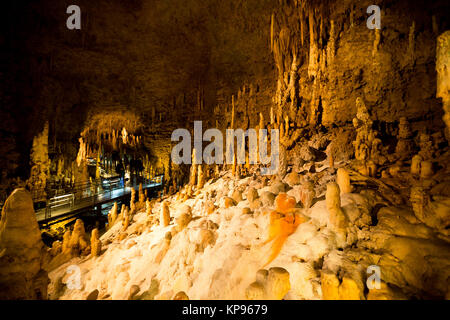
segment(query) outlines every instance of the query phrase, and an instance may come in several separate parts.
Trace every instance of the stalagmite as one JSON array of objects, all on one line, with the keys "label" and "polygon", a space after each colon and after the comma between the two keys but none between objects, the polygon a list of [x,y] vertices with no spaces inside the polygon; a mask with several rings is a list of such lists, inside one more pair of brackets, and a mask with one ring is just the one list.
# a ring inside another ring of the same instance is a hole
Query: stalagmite
[{"label": "stalagmite", "polygon": [[143,191],[143,186],[141,182],[139,185],[139,202],[141,206],[142,207],[143,207],[146,199],[145,195]]},{"label": "stalagmite", "polygon": [[237,203],[238,203],[242,201],[243,199],[241,190],[237,189],[236,188],[233,192],[232,197],[236,204]]},{"label": "stalagmite", "polygon": [[306,181],[301,187],[299,191],[300,195],[299,196],[301,203],[302,201],[303,206],[305,209],[309,209],[312,205],[313,201],[315,197],[315,191],[314,184],[310,181]]},{"label": "stalagmite", "polygon": [[340,282],[336,275],[332,273],[328,272],[322,271],[321,275],[321,279],[322,297],[325,300],[339,300],[339,288]]},{"label": "stalagmite", "polygon": [[253,282],[246,288],[245,295],[247,300],[264,300],[265,298],[265,288],[263,284],[259,282]]},{"label": "stalagmite", "polygon": [[176,294],[175,295],[172,300],[189,300],[189,298],[185,292],[183,291],[181,291]]},{"label": "stalagmite", "polygon": [[213,231],[208,229],[201,229],[198,234],[197,246],[196,250],[198,251],[196,252],[204,252],[205,248],[209,246],[214,244],[216,240],[215,235]]},{"label": "stalagmite", "polygon": [[337,176],[336,181],[339,186],[341,194],[348,193],[352,192],[351,191],[351,188],[349,172],[344,168],[339,168],[337,171]]},{"label": "stalagmite", "polygon": [[146,203],[146,212],[147,216],[151,216],[152,215],[152,211],[153,207],[152,206],[152,202],[148,199],[147,198],[145,205]]},{"label": "stalagmite", "polygon": [[411,166],[410,171],[412,175],[419,175],[420,173],[422,158],[420,155],[416,155],[412,158],[411,162]]},{"label": "stalagmite", "polygon": [[290,275],[284,268],[274,267],[269,269],[269,271],[266,283],[266,298],[270,300],[282,300],[287,293],[291,288],[290,279]]},{"label": "stalagmite", "polygon": [[333,182],[328,184],[327,183],[326,198],[326,206],[329,213],[329,219],[330,225],[334,230],[337,233],[341,234],[345,236],[346,234],[346,230],[348,223],[347,218],[341,207],[340,190],[339,185]]},{"label": "stalagmite", "polygon": [[96,228],[92,230],[90,242],[91,244],[91,256],[99,256],[101,252],[101,247],[102,245],[100,240],[99,239],[99,232],[97,228]]},{"label": "stalagmite", "polygon": [[121,209],[121,211],[116,220],[117,221],[122,220],[125,216],[126,205],[124,204],[122,204]]},{"label": "stalagmite", "polygon": [[202,165],[198,165],[198,173],[197,186],[197,190],[198,190],[202,189],[205,183],[205,175],[203,171],[203,167]]},{"label": "stalagmite", "polygon": [[34,210],[32,200],[29,192],[24,189],[16,189],[8,198],[3,206],[0,225],[0,299],[47,299],[47,289],[48,281],[47,271],[44,270],[44,246]]},{"label": "stalagmite", "polygon": [[178,214],[178,215],[175,219],[176,226],[176,230],[179,232],[183,230],[189,223],[192,219],[192,214],[191,207],[187,205],[184,205],[181,209],[181,210]]},{"label": "stalagmite", "polygon": [[271,105],[270,112],[270,122],[272,128],[275,122],[273,108]]},{"label": "stalagmite", "polygon": [[63,237],[62,248],[62,252],[69,252],[70,250],[69,244],[70,242],[71,234],[71,230],[67,230],[64,234]]},{"label": "stalagmite", "polygon": [[190,176],[189,185],[191,186],[195,186],[197,181],[197,171],[198,167],[197,165],[195,156],[196,152],[195,148],[193,148],[192,155],[192,160]]},{"label": "stalagmite", "polygon": [[217,208],[214,204],[215,203],[214,202],[210,201],[210,200],[206,202],[205,207],[206,214],[209,215],[213,213]]},{"label": "stalagmite", "polygon": [[124,215],[123,213],[122,226],[122,230],[125,231],[127,230],[130,224],[130,218],[131,212],[129,212],[128,208],[125,208]]},{"label": "stalagmite", "polygon": [[434,173],[433,170],[433,163],[430,161],[423,161],[421,162],[420,171],[420,177],[424,179],[427,179],[432,177]]},{"label": "stalagmite", "polygon": [[160,225],[161,227],[165,227],[169,225],[170,221],[170,212],[169,205],[167,201],[163,201],[163,202],[161,205],[160,221]]},{"label": "stalagmite", "polygon": [[282,300],[291,288],[290,277],[289,272],[283,268],[277,267],[273,267],[268,270],[262,269],[257,272],[256,277],[256,281],[252,283],[246,288],[245,295],[247,300]]},{"label": "stalagmite", "polygon": [[420,150],[418,154],[425,160],[431,160],[433,157],[434,151],[433,142],[432,142],[430,137],[427,133],[423,132],[419,135],[419,144]]},{"label": "stalagmite", "polygon": [[69,247],[73,256],[78,256],[82,254],[86,254],[86,251],[89,247],[89,243],[87,235],[86,235],[83,221],[81,219],[77,219],[72,232],[71,235],[69,242]]},{"label": "stalagmite", "polygon": [[110,229],[114,224],[117,218],[117,208],[118,210],[117,202],[114,202],[114,203],[111,209],[108,214],[108,225]]},{"label": "stalagmite", "polygon": [[357,113],[356,118],[353,119],[353,124],[356,129],[357,133],[356,139],[353,143],[355,150],[355,158],[361,161],[368,160],[370,156],[370,150],[371,146],[369,142],[369,138],[371,131],[372,123],[373,123],[371,119],[367,109],[364,103],[361,98],[357,98],[356,103],[357,109]]},{"label": "stalagmite", "polygon": [[135,214],[134,213],[136,208],[135,205],[136,190],[132,187],[131,189],[131,193],[130,206],[129,205],[131,213]]},{"label": "stalagmite", "polygon": [[247,190],[247,192],[246,196],[248,201],[251,203],[256,199],[259,197],[258,194],[257,190],[255,188],[251,187]]},{"label": "stalagmite", "polygon": [[450,226],[450,198],[447,197],[439,198],[435,201],[432,201],[429,195],[424,187],[420,186],[416,186],[411,188],[410,197],[410,202],[411,202],[414,214],[417,218],[419,220],[429,227],[434,228],[442,232],[446,233],[445,229]]},{"label": "stalagmite", "polygon": [[396,148],[396,152],[402,161],[403,160],[409,158],[412,152],[414,147],[414,142],[413,144],[411,129],[406,117],[401,117],[403,118],[400,118],[399,128],[398,141]]}]

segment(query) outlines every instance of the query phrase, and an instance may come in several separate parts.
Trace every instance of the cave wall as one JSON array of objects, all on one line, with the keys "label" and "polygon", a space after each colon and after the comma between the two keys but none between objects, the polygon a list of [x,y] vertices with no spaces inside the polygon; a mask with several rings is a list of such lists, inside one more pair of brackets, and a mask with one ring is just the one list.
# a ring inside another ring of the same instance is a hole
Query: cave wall
[{"label": "cave wall", "polygon": [[3,33],[0,39],[6,50],[2,51],[2,107],[0,111],[3,120],[1,133],[2,149],[0,161],[6,183],[12,183],[9,178],[20,177],[24,180],[30,176],[30,152],[33,138],[43,130],[45,122],[49,121],[49,155],[53,162],[62,157],[67,170],[78,154],[80,133],[93,128],[89,119],[110,111],[120,114],[131,112],[139,119],[142,134],[146,137],[144,144],[149,154],[162,157],[154,161],[167,168],[170,151],[170,132],[179,127],[191,128],[194,119],[210,120],[212,111],[222,97],[228,97],[246,81],[258,78],[273,68],[270,52],[264,51],[269,40],[267,26],[274,3],[268,0],[262,1],[173,1],[138,0],[128,1],[76,1],[81,9],[81,30],[66,29],[67,8],[73,2],[40,0],[6,3],[7,18],[1,21]]},{"label": "cave wall", "polygon": [[[273,35],[273,51],[278,70],[278,92],[277,101],[280,113],[287,113],[293,120],[297,115],[311,125],[338,126],[350,122],[356,112],[356,98],[361,97],[369,107],[374,120],[389,122],[396,122],[401,117],[406,117],[414,122],[427,120],[425,124],[428,128],[443,126],[442,118],[442,104],[436,97],[436,37],[447,28],[444,12],[448,12],[448,4],[444,1],[435,1],[431,3],[423,1],[383,1],[376,3],[381,9],[381,30],[371,30],[365,24],[370,15],[365,12],[372,3],[368,1],[348,1],[280,1],[280,7],[274,12]],[[295,101],[295,107],[288,102]],[[291,89],[293,94],[287,94]]]},{"label": "cave wall", "polygon": [[91,117],[101,117],[103,112],[132,113],[139,119],[145,149],[158,166],[168,169],[172,130],[181,127],[192,129],[193,120],[204,120],[204,127],[228,128],[235,107],[235,127],[257,127],[260,121],[259,112],[267,125],[273,113],[278,123],[288,121],[290,128],[349,127],[356,112],[356,97],[364,100],[376,125],[387,128],[383,134],[394,135],[399,119],[406,116],[416,132],[425,128],[436,130],[444,127],[442,104],[436,97],[436,37],[448,28],[445,17],[448,7],[445,1],[381,1],[381,31],[369,30],[366,25],[368,1],[257,0],[224,2],[215,0],[164,1],[148,0],[118,1],[78,1],[82,14],[82,30],[66,29],[66,9],[70,2],[41,0],[7,3],[8,16],[2,22],[3,35],[0,39],[6,50],[2,51],[2,120],[0,161],[4,179],[19,176],[26,180],[30,173],[30,152],[33,138],[43,130],[45,122],[49,121],[49,158],[54,159],[66,158],[65,165],[69,166],[78,153],[80,132],[92,129]]}]

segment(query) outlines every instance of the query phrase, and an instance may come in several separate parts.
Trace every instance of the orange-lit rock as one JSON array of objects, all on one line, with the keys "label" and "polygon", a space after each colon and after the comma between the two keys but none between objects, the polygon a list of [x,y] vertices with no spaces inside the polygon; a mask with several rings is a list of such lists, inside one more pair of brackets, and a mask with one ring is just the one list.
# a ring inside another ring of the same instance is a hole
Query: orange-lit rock
[{"label": "orange-lit rock", "polygon": [[289,196],[285,193],[279,193],[275,200],[276,210],[276,211],[285,214],[291,212],[294,207],[295,207],[296,203],[296,201],[294,197]]},{"label": "orange-lit rock", "polygon": [[276,211],[271,211],[269,218],[269,234],[266,243],[273,241],[269,258],[265,265],[268,264],[276,258],[288,236],[295,232],[299,224],[303,223],[307,220],[303,215],[293,212],[296,203],[295,198],[287,196],[285,193],[280,193],[276,199]]}]

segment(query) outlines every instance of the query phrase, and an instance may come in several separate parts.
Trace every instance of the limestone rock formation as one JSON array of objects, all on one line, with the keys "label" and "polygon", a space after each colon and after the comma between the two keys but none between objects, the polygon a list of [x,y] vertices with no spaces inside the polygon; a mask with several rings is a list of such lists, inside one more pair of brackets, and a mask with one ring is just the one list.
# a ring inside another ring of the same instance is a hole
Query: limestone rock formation
[{"label": "limestone rock formation", "polygon": [[326,206],[329,213],[329,218],[330,226],[340,235],[345,238],[346,234],[346,229],[348,225],[348,220],[346,216],[341,207],[340,190],[338,183],[330,183],[327,185],[326,196]]},{"label": "limestone rock formation", "polygon": [[117,213],[118,207],[117,202],[114,202],[114,203],[109,213],[108,214],[108,225],[110,229],[114,224],[116,221],[118,217],[118,211]]},{"label": "limestone rock formation", "polygon": [[287,238],[294,233],[299,225],[307,220],[307,218],[301,214],[295,212],[294,208],[296,204],[295,198],[287,196],[287,193],[280,193],[275,200],[276,210],[270,213],[269,224],[269,234],[266,243],[272,242],[271,253],[265,265],[267,265],[275,259],[281,250]]},{"label": "limestone rock formation", "polygon": [[136,195],[136,190],[133,188],[131,188],[131,196],[129,208],[130,208],[130,211],[133,215],[136,209],[136,204],[134,203],[136,203],[135,199]]},{"label": "limestone rock formation", "polygon": [[46,186],[49,173],[50,165],[48,154],[48,143],[49,125],[50,124],[46,123],[42,132],[33,138],[33,143],[30,157],[31,167],[31,172],[30,177],[27,183],[31,191],[33,199],[36,201],[45,201],[47,195],[45,191]]},{"label": "limestone rock formation", "polygon": [[247,194],[246,196],[249,203],[251,203],[256,199],[259,197],[258,193],[256,189],[252,187],[251,187],[247,190]]},{"label": "limestone rock formation", "polygon": [[422,157],[420,155],[416,155],[412,157],[411,164],[410,173],[415,176],[417,176],[420,174],[421,168]]},{"label": "limestone rock formation", "polygon": [[437,82],[437,91],[436,95],[438,98],[442,98],[444,113],[443,119],[445,123],[447,128],[446,135],[448,141],[450,141],[450,79],[450,70],[450,31],[446,31],[438,37],[437,41],[436,58]]},{"label": "limestone rock formation", "polygon": [[95,257],[100,255],[102,248],[102,244],[100,240],[99,239],[99,232],[97,228],[96,228],[92,230],[91,235],[90,243],[91,249],[91,255]]},{"label": "limestone rock formation", "polygon": [[49,281],[44,263],[44,246],[34,210],[32,200],[29,192],[24,189],[16,189],[7,200],[2,210],[0,225],[0,299],[47,299],[47,286]]},{"label": "limestone rock formation", "polygon": [[161,205],[160,219],[160,223],[161,227],[165,227],[169,225],[170,221],[170,213],[169,204],[167,201],[163,201]]},{"label": "limestone rock formation", "polygon": [[345,168],[340,168],[337,170],[337,174],[336,181],[339,186],[339,187],[341,194],[344,193],[350,193],[352,189],[351,187],[349,173]]},{"label": "limestone rock formation", "polygon": [[77,219],[73,228],[73,230],[70,235],[70,238],[67,245],[67,250],[69,250],[72,256],[78,256],[87,254],[89,250],[89,241],[85,231],[84,224],[81,219]]},{"label": "limestone rock formation", "polygon": [[315,197],[315,190],[313,182],[309,181],[308,181],[303,184],[299,190],[299,196],[301,203],[302,203],[304,208],[309,209],[312,205],[313,201]]},{"label": "limestone rock formation", "polygon": [[174,295],[173,300],[189,300],[189,298],[185,292],[183,291],[182,291],[178,292],[178,293]]},{"label": "limestone rock formation", "polygon": [[236,205],[236,201],[232,198],[228,197],[225,197],[224,200],[224,206],[225,208],[229,208]]},{"label": "limestone rock formation", "polygon": [[175,219],[176,227],[177,231],[182,231],[189,223],[192,219],[192,214],[191,207],[187,205],[184,205],[181,209],[176,218]]},{"label": "limestone rock formation", "polygon": [[417,186],[412,188],[411,187],[410,201],[411,201],[414,213],[418,220],[422,222],[429,227],[434,228],[443,232],[450,224],[450,198],[443,197],[439,197],[438,200],[433,201],[430,196],[425,189],[421,186]]},{"label": "limestone rock formation", "polygon": [[203,171],[203,166],[199,164],[198,169],[197,187],[197,190],[202,189],[205,183],[205,175]]},{"label": "limestone rock formation", "polygon": [[410,138],[412,138],[412,134],[410,126],[408,121],[406,117],[402,117],[401,119],[400,117],[399,129],[398,140],[396,148],[396,152],[402,160],[409,158],[413,150],[414,146],[413,140]]},{"label": "limestone rock formation", "polygon": [[245,293],[247,300],[282,300],[291,288],[289,273],[283,268],[278,267],[272,267],[268,271],[263,269],[257,272],[256,281],[250,284],[247,288]]}]

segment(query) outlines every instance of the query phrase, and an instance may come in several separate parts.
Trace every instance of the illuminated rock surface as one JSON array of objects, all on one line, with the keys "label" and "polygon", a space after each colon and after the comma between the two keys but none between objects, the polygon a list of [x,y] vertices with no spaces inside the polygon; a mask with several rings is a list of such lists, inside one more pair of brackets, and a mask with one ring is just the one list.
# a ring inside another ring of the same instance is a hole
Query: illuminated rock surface
[{"label": "illuminated rock surface", "polygon": [[16,189],[7,200],[2,210],[2,215],[0,225],[0,299],[47,299],[47,286],[49,281],[44,263],[45,247],[42,241],[31,198],[29,192],[24,189]]}]

